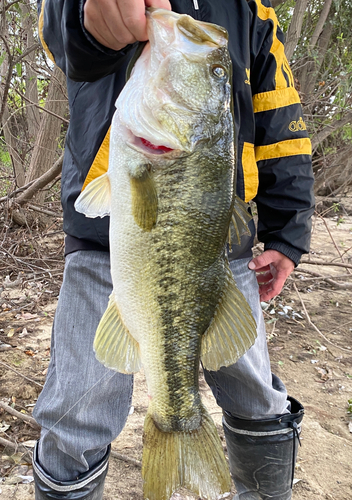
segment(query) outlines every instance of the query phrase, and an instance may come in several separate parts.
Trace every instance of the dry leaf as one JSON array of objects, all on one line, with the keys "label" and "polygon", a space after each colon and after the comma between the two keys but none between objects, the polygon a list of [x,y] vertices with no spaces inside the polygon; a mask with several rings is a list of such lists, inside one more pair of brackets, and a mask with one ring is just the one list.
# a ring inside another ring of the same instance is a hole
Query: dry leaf
[{"label": "dry leaf", "polygon": [[29,440],[27,441],[23,441],[22,444],[27,447],[34,448],[34,445],[35,447],[37,441],[35,440]]},{"label": "dry leaf", "polygon": [[319,367],[314,367],[315,369],[320,375],[321,380],[327,381],[330,377],[327,370],[324,369]]},{"label": "dry leaf", "polygon": [[38,315],[37,314],[33,314],[26,312],[22,312],[21,317],[22,315],[22,318],[26,320],[30,320],[33,319],[38,318]]},{"label": "dry leaf", "polygon": [[22,337],[28,335],[28,332],[26,328],[23,328],[22,332],[19,334],[19,337]]}]

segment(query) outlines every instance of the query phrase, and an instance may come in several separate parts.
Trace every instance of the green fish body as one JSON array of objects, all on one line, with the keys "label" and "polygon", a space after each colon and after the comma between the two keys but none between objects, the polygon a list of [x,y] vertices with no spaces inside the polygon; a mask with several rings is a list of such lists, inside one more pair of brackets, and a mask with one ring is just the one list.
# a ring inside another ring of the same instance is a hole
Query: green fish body
[{"label": "green fish body", "polygon": [[[227,34],[223,28],[194,20],[190,17],[159,9],[148,12],[149,42],[136,63],[130,79],[117,100],[110,136],[109,171],[91,182],[76,201],[76,208],[90,217],[110,215],[110,244],[113,290],[108,307],[99,325],[94,344],[97,358],[107,366],[124,373],[134,373],[144,366],[150,402],[145,422],[143,459],[144,497],[150,500],[168,500],[179,486],[186,487],[203,498],[214,500],[231,488],[229,472],[215,426],[201,401],[198,386],[199,362],[212,371],[232,364],[254,344],[256,329],[250,308],[234,282],[224,250],[235,205],[235,157],[233,120],[231,108],[231,63],[227,47]],[[247,216],[244,208],[239,205],[244,221]]]}]

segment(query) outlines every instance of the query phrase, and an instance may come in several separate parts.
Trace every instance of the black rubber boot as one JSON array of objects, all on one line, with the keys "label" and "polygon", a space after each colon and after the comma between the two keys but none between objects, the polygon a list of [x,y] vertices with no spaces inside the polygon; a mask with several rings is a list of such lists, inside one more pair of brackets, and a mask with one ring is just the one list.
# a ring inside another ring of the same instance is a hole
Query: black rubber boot
[{"label": "black rubber boot", "polygon": [[103,500],[103,495],[104,483],[108,468],[108,462],[110,451],[110,447],[101,461],[91,470],[83,474],[73,481],[57,481],[51,478],[43,469],[37,461],[37,445],[33,454],[33,467],[35,483],[35,500],[54,500],[58,499],[73,500]]},{"label": "black rubber boot", "polygon": [[301,427],[304,411],[303,407],[296,399],[288,398],[291,403],[291,413],[264,420],[246,420],[234,417],[224,412],[223,424],[225,433],[231,474],[235,483],[237,494],[233,500],[291,500],[295,464]]}]

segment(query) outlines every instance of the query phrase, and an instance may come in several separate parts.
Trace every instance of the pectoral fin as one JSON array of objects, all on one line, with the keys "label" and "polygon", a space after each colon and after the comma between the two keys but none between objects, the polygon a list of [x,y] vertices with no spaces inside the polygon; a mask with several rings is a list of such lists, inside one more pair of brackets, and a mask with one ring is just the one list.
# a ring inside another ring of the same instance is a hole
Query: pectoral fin
[{"label": "pectoral fin", "polygon": [[229,229],[229,235],[228,242],[230,246],[235,245],[239,245],[241,242],[241,237],[246,234],[250,236],[250,231],[248,227],[248,224],[252,217],[248,212],[248,205],[242,200],[237,196],[235,198],[233,213]]},{"label": "pectoral fin", "polygon": [[93,346],[98,360],[107,367],[123,373],[134,373],[140,370],[141,365],[139,345],[137,341],[132,337],[124,325],[120,317],[118,309],[114,298],[114,294],[111,294],[108,306],[99,324],[97,329]]},{"label": "pectoral fin", "polygon": [[212,322],[202,338],[201,357],[202,362],[205,368],[209,370],[216,371],[222,366],[228,366],[235,363],[254,343],[257,335],[256,328],[256,324],[249,306],[245,298],[239,290],[234,280],[230,268],[228,271],[224,293],[217,308]]},{"label": "pectoral fin", "polygon": [[146,167],[139,176],[131,176],[130,179],[132,203],[132,211],[136,224],[145,231],[150,231],[155,225],[157,220],[158,202],[157,193],[154,180]]},{"label": "pectoral fin", "polygon": [[80,194],[75,203],[75,207],[76,211],[85,214],[88,218],[103,217],[110,214],[111,198],[110,182],[107,172],[99,177],[90,182],[81,194]]}]

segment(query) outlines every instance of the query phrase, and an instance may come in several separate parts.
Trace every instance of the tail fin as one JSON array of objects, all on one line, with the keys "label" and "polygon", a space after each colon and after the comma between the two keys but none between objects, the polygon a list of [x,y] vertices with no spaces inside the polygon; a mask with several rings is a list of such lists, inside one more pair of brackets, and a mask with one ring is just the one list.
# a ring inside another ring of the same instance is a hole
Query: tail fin
[{"label": "tail fin", "polygon": [[231,479],[219,437],[215,426],[209,414],[204,408],[202,419],[202,424],[197,430],[190,432],[184,432],[166,433],[159,430],[156,426],[149,412],[146,415],[144,427],[144,441],[142,467],[142,474],[144,481],[144,498],[150,500],[169,500],[172,495],[178,488],[183,487],[208,500],[217,500],[220,495],[230,491],[231,487]]}]

